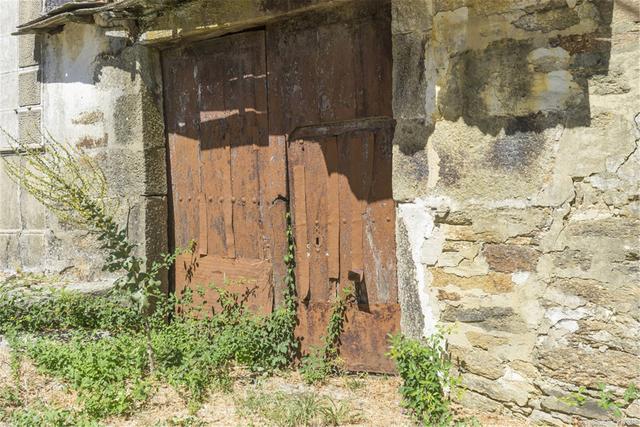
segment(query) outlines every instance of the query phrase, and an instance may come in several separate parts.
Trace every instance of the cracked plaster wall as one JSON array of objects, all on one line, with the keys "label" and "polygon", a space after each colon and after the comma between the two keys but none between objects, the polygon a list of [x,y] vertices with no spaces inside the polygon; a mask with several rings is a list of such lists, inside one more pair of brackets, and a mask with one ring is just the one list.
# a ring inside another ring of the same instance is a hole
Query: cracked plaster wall
[{"label": "cracked plaster wall", "polygon": [[[105,173],[112,196],[121,205],[116,219],[128,228],[129,238],[138,244],[138,253],[150,259],[167,250],[167,199],[164,136],[158,51],[138,45],[123,31],[70,23],[58,32],[41,36],[42,56],[38,80],[42,88],[42,118],[38,117],[38,126],[57,140],[83,149],[98,161]],[[92,282],[113,280],[102,269],[104,255],[95,239],[85,231],[60,223],[22,190],[20,204],[15,207],[11,199],[6,200],[10,210],[23,209],[22,222],[38,229],[38,245],[30,244],[23,252],[11,246],[6,248],[7,261],[0,249],[0,269],[10,272],[18,268],[60,274],[71,281]],[[0,198],[9,193],[10,188],[0,192]],[[22,239],[34,236],[23,231]],[[4,240],[0,229],[0,244]]]},{"label": "cracked plaster wall", "polygon": [[[467,388],[463,403],[548,424],[570,424],[574,417],[596,420],[601,425],[614,424],[613,417],[596,404],[598,383],[609,385],[613,393],[621,394],[627,386],[640,383],[640,152],[637,148],[640,137],[640,91],[639,4],[631,1],[583,0],[397,0],[393,1],[394,111],[397,122],[394,151],[394,196],[398,203],[398,265],[403,332],[416,336],[427,334],[438,324],[456,324],[448,343]],[[588,397],[585,406],[569,407],[558,399],[585,385]],[[640,401],[624,409],[627,423],[640,424]]]},{"label": "cracked plaster wall", "polygon": [[[43,96],[44,111],[43,127],[56,139],[83,149],[97,160],[105,173],[112,197],[119,201],[118,221],[127,226],[130,240],[138,243],[138,253],[151,259],[167,249],[166,173],[163,124],[158,52],[135,44],[125,31],[106,29],[91,25],[66,24],[63,31],[44,37]],[[48,215],[50,228],[47,238],[46,269],[55,272],[63,271],[82,280],[98,280],[104,278],[101,268],[104,258],[93,237],[82,231],[58,224],[54,215]]]}]

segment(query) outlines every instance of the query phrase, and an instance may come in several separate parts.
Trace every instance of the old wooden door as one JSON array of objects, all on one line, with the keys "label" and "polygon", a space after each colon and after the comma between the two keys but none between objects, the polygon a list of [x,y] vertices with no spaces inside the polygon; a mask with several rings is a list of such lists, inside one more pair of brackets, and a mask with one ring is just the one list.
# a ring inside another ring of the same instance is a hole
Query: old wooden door
[{"label": "old wooden door", "polygon": [[286,171],[284,147],[271,144],[268,133],[265,34],[262,30],[224,37],[165,52],[163,62],[169,155],[169,173],[172,197],[174,241],[176,247],[187,247],[192,239],[197,242],[196,251],[179,257],[175,269],[175,288],[178,293],[186,287],[204,287],[207,303],[215,308],[217,295],[212,285],[243,294],[248,307],[259,312],[272,311],[274,299],[274,283],[281,283],[284,271],[283,260],[285,244],[285,204],[281,201],[286,193]]},{"label": "old wooden door", "polygon": [[353,370],[392,371],[392,364],[385,356],[388,334],[398,331],[399,315],[396,280],[394,232],[395,228],[395,208],[391,196],[391,154],[393,121],[385,118],[371,118],[332,124],[299,128],[291,135],[289,149],[289,164],[292,187],[292,207],[297,247],[297,286],[301,307],[301,333],[312,343],[318,344],[319,339],[325,332],[333,302],[341,288],[349,287],[355,291],[357,303],[348,310],[340,351],[347,367]]},{"label": "old wooden door", "polygon": [[269,77],[269,118],[271,134],[287,136],[290,198],[296,241],[296,277],[299,301],[299,333],[302,337],[303,351],[319,343],[326,330],[332,304],[341,287],[350,286],[356,288],[357,302],[349,311],[340,351],[348,369],[384,372],[393,370],[392,362],[384,356],[388,349],[387,334],[399,331],[399,309],[397,291],[395,241],[395,206],[392,198],[391,173],[393,123],[391,104],[391,41],[388,3],[382,2],[356,2],[324,17],[314,16],[267,27],[267,50]]},{"label": "old wooden door", "polygon": [[[315,13],[267,25],[265,31],[249,31],[163,52],[163,70],[172,200],[173,238],[176,247],[186,247],[193,238],[198,244],[195,253],[181,256],[175,268],[175,286],[178,293],[187,286],[229,283],[227,289],[246,294],[249,308],[266,313],[281,300],[285,272],[286,230],[285,215],[288,200],[293,217],[296,240],[296,275],[299,304],[299,328],[303,353],[324,336],[332,304],[341,287],[350,286],[356,289],[357,303],[350,308],[340,350],[348,369],[384,372],[393,369],[387,357],[387,334],[400,330],[395,258],[395,208],[391,191],[391,143],[392,139],[390,10],[388,0],[347,3],[326,13]],[[215,308],[216,291],[207,290],[206,301]]]}]

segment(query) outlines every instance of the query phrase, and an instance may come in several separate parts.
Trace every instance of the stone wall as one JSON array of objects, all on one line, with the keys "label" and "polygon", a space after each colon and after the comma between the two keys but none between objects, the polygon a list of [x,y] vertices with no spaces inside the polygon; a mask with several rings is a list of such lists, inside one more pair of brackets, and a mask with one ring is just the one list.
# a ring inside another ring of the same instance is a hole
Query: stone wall
[{"label": "stone wall", "polygon": [[[637,148],[640,137],[640,83],[639,4],[631,1],[583,0],[395,0],[393,13],[394,71],[394,113],[398,121],[395,138],[394,195],[399,204],[397,231],[403,331],[418,336],[431,333],[438,324],[454,326],[448,342],[468,390],[463,403],[552,424],[570,423],[574,415],[611,423],[611,415],[597,406],[598,384],[606,384],[616,395],[632,384],[640,385],[640,153]],[[587,387],[586,405],[571,407],[559,399],[582,386]],[[635,402],[625,412],[631,423],[640,423],[640,402]]]},{"label": "stone wall", "polygon": [[[97,160],[105,173],[113,197],[118,199],[120,207],[119,221],[128,227],[130,240],[139,243],[139,254],[152,258],[167,250],[167,200],[164,137],[158,52],[134,45],[126,31],[105,29],[93,25],[67,24],[62,32],[44,36],[43,97],[44,110],[43,128],[56,139],[83,149]],[[55,218],[50,217],[52,231],[48,237],[47,268],[54,271],[70,270],[77,276],[86,280],[100,279],[103,275],[101,268],[105,257],[96,247],[95,239],[82,230],[71,229],[55,222]]]},{"label": "stone wall", "polygon": [[[17,23],[35,19],[42,11],[42,0],[13,2],[8,15],[2,14],[2,47],[8,45],[13,57],[0,59],[0,67],[12,69],[2,74],[1,83],[0,125],[18,138],[40,143],[42,133],[48,133],[55,139],[84,149],[98,160],[108,179],[113,197],[119,199],[121,208],[118,220],[128,226],[130,239],[139,244],[139,254],[151,259],[167,249],[167,200],[164,136],[158,52],[135,44],[127,32],[90,25],[70,24],[54,34],[10,36]],[[69,279],[92,282],[112,279],[101,270],[104,257],[94,238],[85,231],[74,229],[61,223],[0,171],[0,199],[5,208],[0,213],[0,270],[7,272],[23,269],[51,273],[64,273]],[[2,155],[18,159],[6,145]],[[12,79],[6,85],[5,74]]]},{"label": "stone wall", "polygon": [[[33,35],[17,37],[11,35],[17,25],[35,18],[42,12],[42,0],[8,0],[2,3],[2,13],[0,13],[0,127],[13,136],[27,142],[39,142],[41,119],[40,48],[40,39]],[[0,272],[20,270],[40,270],[44,268],[43,260],[46,246],[45,238],[46,232],[44,209],[26,192],[8,178],[3,169],[3,162],[0,161],[0,250]],[[17,161],[5,138],[0,135],[0,155],[10,161]]]}]

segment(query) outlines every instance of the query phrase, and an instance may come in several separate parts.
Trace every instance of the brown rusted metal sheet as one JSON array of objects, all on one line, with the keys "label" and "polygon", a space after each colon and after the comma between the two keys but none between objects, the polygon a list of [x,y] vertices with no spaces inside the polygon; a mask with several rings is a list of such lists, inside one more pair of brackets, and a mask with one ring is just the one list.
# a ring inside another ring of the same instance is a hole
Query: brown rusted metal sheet
[{"label": "brown rusted metal sheet", "polygon": [[[388,351],[388,340],[389,334],[398,333],[400,325],[400,309],[398,304],[370,304],[353,306],[347,311],[344,331],[341,337],[340,356],[347,370],[389,373],[394,372],[394,363],[385,355]],[[301,318],[301,322],[298,329],[306,332],[302,343],[304,349],[321,345],[321,337],[326,334],[326,328],[332,309],[332,303],[311,303],[305,309],[305,316]]]},{"label": "brown rusted metal sheet", "polygon": [[370,17],[351,18],[334,16],[326,20],[318,18],[310,25],[283,23],[267,27],[267,46],[269,65],[269,112],[271,132],[288,136],[291,200],[297,247],[297,283],[302,302],[299,307],[300,322],[298,330],[303,339],[303,353],[312,344],[318,344],[325,332],[332,305],[340,288],[355,285],[359,304],[349,310],[347,328],[343,336],[341,352],[348,369],[388,372],[394,368],[387,357],[387,334],[399,331],[399,313],[395,258],[395,208],[391,191],[391,142],[395,123],[391,118],[391,56],[389,12],[388,5],[379,7]]},{"label": "brown rusted metal sheet", "polygon": [[284,144],[270,145],[267,114],[267,97],[265,31],[252,31],[194,44],[188,48],[171,50],[163,53],[163,70],[165,81],[166,116],[169,144],[169,164],[173,201],[172,218],[176,246],[186,246],[191,239],[198,241],[196,255],[182,256],[175,268],[175,288],[178,293],[187,287],[205,286],[208,307],[217,308],[215,292],[208,288],[212,283],[247,296],[247,307],[260,312],[269,312],[273,307],[273,264],[277,261],[279,274],[283,275],[282,261],[286,244],[273,244],[286,239],[284,213],[280,208],[282,219],[276,219],[270,207],[278,194],[286,194],[286,172]]},{"label": "brown rusted metal sheet", "polygon": [[202,307],[205,313],[215,313],[221,311],[218,288],[237,295],[239,303],[245,308],[255,313],[264,314],[270,313],[272,309],[273,289],[270,285],[271,279],[271,266],[269,260],[245,259],[237,259],[233,260],[218,256],[210,256],[202,257],[192,254],[183,254],[176,259],[176,267],[180,275],[176,275],[176,280],[180,285],[177,289],[178,294],[189,287],[193,292],[193,307]]},{"label": "brown rusted metal sheet", "polygon": [[[304,303],[300,305],[300,324],[298,330],[303,337],[303,351],[309,350],[309,345],[318,343],[326,328],[326,323],[338,290],[347,286],[355,288],[358,305],[349,310],[350,325],[342,337],[341,353],[348,369],[387,372],[392,370],[392,365],[385,355],[387,351],[387,335],[399,331],[399,306],[397,302],[397,290],[395,258],[395,208],[391,192],[391,185],[376,178],[379,169],[382,176],[390,181],[392,130],[388,118],[385,122],[379,119],[370,130],[363,125],[354,126],[353,122],[318,125],[319,135],[314,137],[312,127],[305,128],[307,139],[292,141],[289,146],[293,193],[292,201],[298,248],[297,285]],[[335,131],[327,130],[335,125]]]}]

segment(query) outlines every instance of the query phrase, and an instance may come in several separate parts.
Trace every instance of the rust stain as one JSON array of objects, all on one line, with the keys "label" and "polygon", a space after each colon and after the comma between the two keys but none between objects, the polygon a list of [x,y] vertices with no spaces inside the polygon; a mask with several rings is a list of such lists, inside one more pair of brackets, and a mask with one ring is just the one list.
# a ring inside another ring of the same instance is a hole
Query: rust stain
[{"label": "rust stain", "polygon": [[81,138],[76,144],[76,148],[87,149],[91,149],[96,148],[103,147],[107,146],[108,140],[108,134],[105,133],[103,137],[99,138],[94,138],[87,136]]}]

